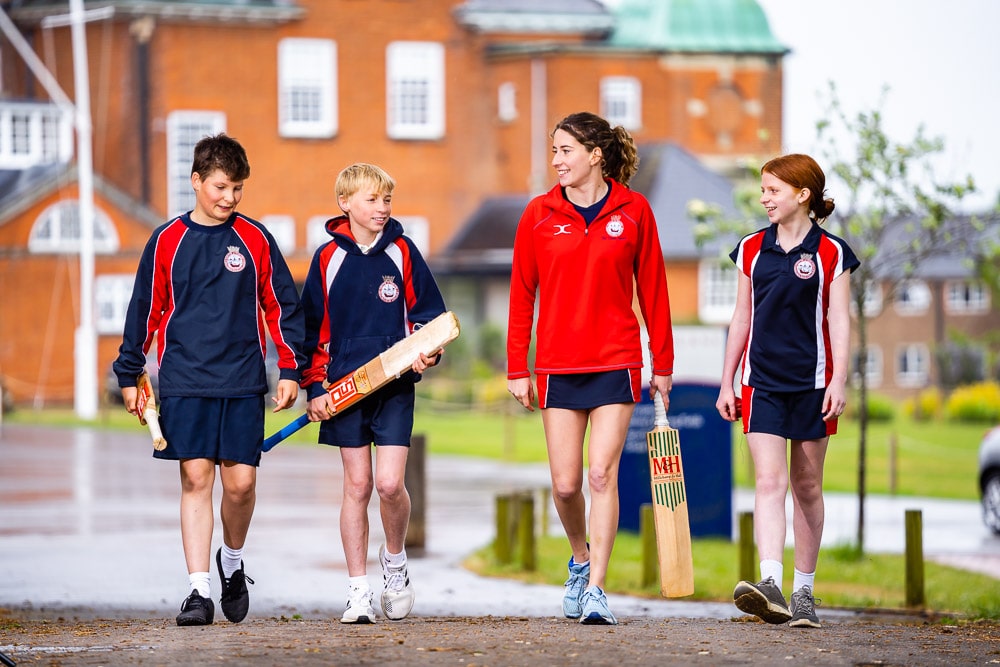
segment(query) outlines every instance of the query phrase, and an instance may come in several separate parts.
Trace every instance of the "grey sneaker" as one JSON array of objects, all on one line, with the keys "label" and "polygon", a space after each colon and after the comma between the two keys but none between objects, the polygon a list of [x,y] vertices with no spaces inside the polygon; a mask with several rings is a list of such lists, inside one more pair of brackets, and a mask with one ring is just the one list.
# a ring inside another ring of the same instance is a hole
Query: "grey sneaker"
[{"label": "grey sneaker", "polygon": [[804,586],[791,595],[790,609],[792,616],[788,626],[797,627],[821,628],[821,625],[815,612],[815,605],[821,603],[821,600],[814,598],[812,590],[810,586]]},{"label": "grey sneaker", "polygon": [[576,619],[581,617],[582,611],[582,599],[584,591],[589,582],[590,568],[589,561],[581,565],[576,564],[571,556],[568,563],[569,576],[564,585],[563,611],[566,618]]},{"label": "grey sneaker", "polygon": [[755,585],[745,581],[739,581],[734,591],[734,602],[737,608],[744,612],[758,617],[768,623],[775,624],[781,624],[789,621],[792,615],[780,590],[773,578],[769,577]]}]

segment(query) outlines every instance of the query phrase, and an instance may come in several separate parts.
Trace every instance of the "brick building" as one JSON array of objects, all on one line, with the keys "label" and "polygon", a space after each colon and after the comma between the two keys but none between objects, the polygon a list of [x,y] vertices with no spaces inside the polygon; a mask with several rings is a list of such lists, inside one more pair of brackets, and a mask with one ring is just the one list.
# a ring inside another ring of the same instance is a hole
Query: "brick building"
[{"label": "brick building", "polygon": [[[378,162],[399,180],[393,210],[441,273],[442,284],[470,331],[480,322],[499,317],[496,304],[505,303],[505,287],[470,289],[468,278],[449,256],[449,250],[494,198],[527,196],[550,187],[548,132],[557,119],[572,111],[592,109],[629,128],[647,156],[669,156],[686,167],[690,184],[715,177],[704,165],[723,171],[745,157],[778,152],[781,144],[781,59],[786,50],[771,35],[764,14],[754,0],[714,0],[708,3],[626,0],[613,10],[592,0],[264,0],[107,0],[85,3],[92,12],[86,27],[93,133],[96,215],[95,299],[99,369],[106,369],[116,352],[135,265],[151,228],[192,205],[189,176],[191,146],[203,135],[224,130],[246,145],[253,168],[240,209],[270,226],[298,279],[303,279],[313,249],[323,240],[322,222],[336,212],[332,186],[338,169],[354,161]],[[68,401],[74,386],[72,334],[79,320],[77,186],[71,116],[48,97],[36,77],[6,39],[0,45],[0,321],[0,377],[16,401],[41,405]],[[3,9],[70,99],[75,99],[70,29],[62,19],[68,3],[55,0],[8,0]],[[698,320],[698,253],[689,243],[665,248],[679,320]],[[684,238],[689,222],[666,215],[660,222],[664,237]],[[651,168],[641,175],[650,186],[661,180]],[[674,208],[689,195],[678,190],[669,195]]]}]

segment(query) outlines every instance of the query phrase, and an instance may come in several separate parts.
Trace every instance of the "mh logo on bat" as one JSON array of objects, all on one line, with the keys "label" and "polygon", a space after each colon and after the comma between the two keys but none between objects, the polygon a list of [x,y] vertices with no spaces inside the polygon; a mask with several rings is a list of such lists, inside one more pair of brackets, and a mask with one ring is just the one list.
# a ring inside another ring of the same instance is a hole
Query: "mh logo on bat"
[{"label": "mh logo on bat", "polygon": [[653,482],[665,481],[682,480],[682,474],[680,457],[677,455],[668,455],[670,456],[655,457],[651,457],[652,469]]}]

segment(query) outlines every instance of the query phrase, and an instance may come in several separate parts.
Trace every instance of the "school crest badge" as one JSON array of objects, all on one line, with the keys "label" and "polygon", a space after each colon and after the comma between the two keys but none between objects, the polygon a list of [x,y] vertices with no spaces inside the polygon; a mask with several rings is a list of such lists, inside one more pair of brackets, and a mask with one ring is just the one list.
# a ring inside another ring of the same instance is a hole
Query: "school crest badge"
[{"label": "school crest badge", "polygon": [[400,292],[399,286],[395,284],[395,276],[387,275],[383,277],[383,281],[379,287],[378,294],[379,298],[384,302],[391,303],[398,299]]},{"label": "school crest badge", "polygon": [[224,266],[231,272],[241,272],[246,266],[246,259],[240,252],[240,248],[237,246],[227,246],[228,252],[224,258]]},{"label": "school crest badge", "polygon": [[816,266],[811,253],[801,253],[799,258],[795,263],[793,269],[796,276],[804,280],[811,278],[816,272]]},{"label": "school crest badge", "polygon": [[604,228],[606,232],[610,237],[616,238],[621,236],[624,231],[624,225],[619,214],[614,214]]}]

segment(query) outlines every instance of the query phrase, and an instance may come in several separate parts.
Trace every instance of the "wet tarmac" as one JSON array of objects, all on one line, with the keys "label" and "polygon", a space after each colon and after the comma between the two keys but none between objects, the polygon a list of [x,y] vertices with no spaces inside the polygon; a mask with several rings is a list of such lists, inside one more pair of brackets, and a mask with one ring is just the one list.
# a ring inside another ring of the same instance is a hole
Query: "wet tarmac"
[{"label": "wet tarmac", "polygon": [[[148,439],[140,432],[112,432],[85,428],[67,429],[5,424],[0,433],[0,607],[43,610],[89,610],[113,617],[173,615],[188,591],[178,521],[179,480],[176,464],[151,459]],[[339,455],[323,446],[282,446],[265,455],[258,476],[258,502],[245,554],[248,574],[253,578],[251,616],[329,617],[342,611],[347,574],[337,527],[342,475]],[[503,491],[546,488],[549,484],[547,467],[435,456],[426,458],[426,548],[410,553],[410,574],[418,594],[414,614],[432,616],[553,616],[559,612],[561,588],[478,577],[461,567],[462,559],[494,538],[494,496]],[[873,497],[866,503],[868,551],[902,552],[905,544],[904,514],[907,509],[922,509],[926,557],[1000,577],[1000,540],[982,525],[978,502]],[[610,596],[611,605],[619,616],[730,618],[736,610],[731,604]],[[826,546],[853,540],[858,504],[854,496],[827,494]],[[372,504],[368,577],[377,588],[379,572],[376,553],[382,538],[376,503]],[[734,511],[752,510],[752,493],[736,492]],[[550,507],[550,532],[559,534],[558,520]],[[213,550],[222,542],[218,518]],[[218,581],[213,571],[213,596],[218,594]]]}]

